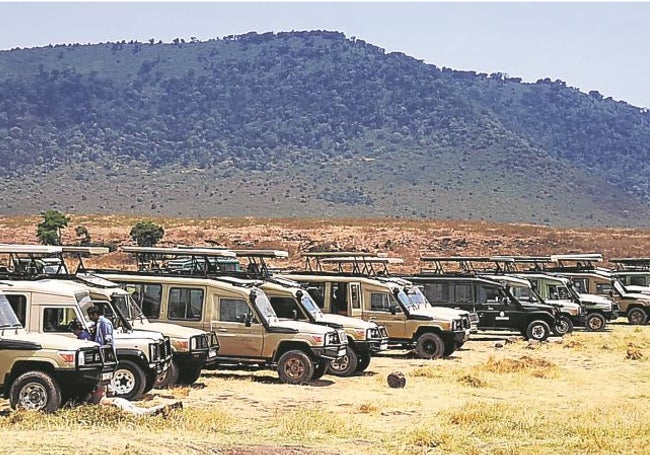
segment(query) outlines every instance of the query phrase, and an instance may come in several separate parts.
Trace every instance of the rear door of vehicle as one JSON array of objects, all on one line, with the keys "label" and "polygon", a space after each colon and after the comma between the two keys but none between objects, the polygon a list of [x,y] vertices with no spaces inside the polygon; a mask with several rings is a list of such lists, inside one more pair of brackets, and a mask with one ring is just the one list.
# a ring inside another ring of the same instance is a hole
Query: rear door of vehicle
[{"label": "rear door of vehicle", "polygon": [[249,302],[240,297],[226,296],[221,296],[217,294],[212,294],[213,313],[210,328],[216,331],[220,343],[219,357],[262,358],[266,330],[256,314],[251,307]]}]

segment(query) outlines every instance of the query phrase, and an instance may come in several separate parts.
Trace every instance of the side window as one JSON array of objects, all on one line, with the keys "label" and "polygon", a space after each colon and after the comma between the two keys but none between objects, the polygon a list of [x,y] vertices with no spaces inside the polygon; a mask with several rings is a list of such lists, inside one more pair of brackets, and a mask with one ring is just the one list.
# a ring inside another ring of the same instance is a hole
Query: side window
[{"label": "side window", "polygon": [[178,288],[171,288],[169,292],[168,318],[180,320],[201,320],[202,316],[204,293],[202,289]]},{"label": "side window", "polygon": [[629,284],[632,285],[643,286],[647,286],[645,277],[640,275],[633,275],[629,277]]},{"label": "side window", "polygon": [[160,309],[162,297],[162,286],[158,284],[146,284],[126,283],[121,286],[129,292],[134,300],[142,310],[146,318],[155,319],[160,319]]},{"label": "side window", "polygon": [[428,283],[424,285],[424,289],[423,291],[429,302],[434,303],[447,303],[449,300],[449,283]]},{"label": "side window", "polygon": [[26,296],[22,295],[7,295],[6,296],[13,310],[16,314],[22,326],[26,328],[26,311],[27,301]]},{"label": "side window", "polygon": [[307,291],[312,298],[320,309],[324,309],[325,283],[308,283]]},{"label": "side window", "polygon": [[223,322],[244,322],[246,316],[251,311],[246,301],[239,299],[232,299],[220,298],[219,320]]},{"label": "side window", "polygon": [[350,288],[350,298],[353,310],[354,309],[360,309],[361,307],[361,303],[359,293],[359,285],[355,284],[352,284]]},{"label": "side window", "polygon": [[572,280],[576,289],[577,293],[588,293],[588,279],[584,278],[574,278]]},{"label": "side window", "polygon": [[499,288],[493,287],[485,287],[482,289],[484,289],[486,297],[486,302],[484,303],[493,304],[498,303],[500,300],[500,295]]},{"label": "side window", "polygon": [[73,308],[51,307],[49,308],[44,308],[43,313],[43,332],[70,332],[69,326],[70,322],[77,319],[77,315]]},{"label": "side window", "polygon": [[454,289],[454,297],[455,303],[474,303],[474,298],[473,285],[468,283],[466,284],[456,283]]},{"label": "side window", "polygon": [[370,309],[373,311],[379,311],[390,312],[390,302],[389,295],[385,293],[370,293]]},{"label": "side window", "polygon": [[272,306],[276,313],[279,318],[292,319],[294,318],[294,309],[297,313],[299,321],[306,319],[302,311],[298,307],[294,299],[287,297],[270,297],[270,301]]},{"label": "side window", "polygon": [[613,287],[608,283],[597,283],[596,286],[596,293],[602,295],[609,295],[610,291],[613,291]]}]

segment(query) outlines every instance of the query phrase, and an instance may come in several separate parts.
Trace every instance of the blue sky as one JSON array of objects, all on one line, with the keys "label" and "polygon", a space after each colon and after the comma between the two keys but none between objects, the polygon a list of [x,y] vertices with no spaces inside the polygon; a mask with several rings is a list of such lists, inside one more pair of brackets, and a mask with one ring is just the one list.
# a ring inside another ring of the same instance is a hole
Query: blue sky
[{"label": "blue sky", "polygon": [[650,3],[427,3],[368,2],[306,3],[245,2],[241,3],[121,3],[0,3],[0,49],[40,46],[61,43],[77,43],[154,38],[169,41],[176,37],[188,39],[193,36],[202,40],[252,31],[336,30],[392,51],[399,51],[437,66],[491,73],[499,71],[531,82],[541,78],[561,79],[583,91],[598,90],[604,95],[641,107],[650,108],[650,90],[648,86],[650,71]]}]

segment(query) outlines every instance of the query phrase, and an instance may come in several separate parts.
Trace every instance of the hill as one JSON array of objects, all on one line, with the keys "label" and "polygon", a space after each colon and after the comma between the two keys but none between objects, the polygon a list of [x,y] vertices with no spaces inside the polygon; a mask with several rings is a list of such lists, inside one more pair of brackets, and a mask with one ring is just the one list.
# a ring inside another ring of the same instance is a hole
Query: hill
[{"label": "hill", "polygon": [[650,145],[650,114],[626,103],[605,99],[596,92],[585,94],[558,81],[541,80],[532,85],[498,74],[480,74],[443,69],[332,31],[237,35],[207,42],[143,43],[134,42],[57,46],[0,52],[0,210],[3,214],[32,213],[52,207],[75,213],[122,213],[196,216],[344,216],[473,219],[532,222],[559,225],[644,225],[649,215],[648,152]]}]

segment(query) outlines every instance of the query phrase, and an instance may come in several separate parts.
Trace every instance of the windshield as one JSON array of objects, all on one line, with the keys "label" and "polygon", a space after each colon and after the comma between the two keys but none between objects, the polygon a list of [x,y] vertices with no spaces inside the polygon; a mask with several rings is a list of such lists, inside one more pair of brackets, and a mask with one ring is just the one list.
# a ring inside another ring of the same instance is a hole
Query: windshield
[{"label": "windshield", "polygon": [[136,319],[140,319],[145,320],[146,318],[140,308],[130,295],[123,295],[112,295],[112,302],[119,310],[129,321],[133,321]]},{"label": "windshield", "polygon": [[302,292],[301,303],[308,312],[313,315],[315,319],[321,319],[323,316],[323,314],[314,301],[308,292]]},{"label": "windshield", "polygon": [[9,302],[5,296],[0,294],[0,328],[17,327],[22,327]]},{"label": "windshield", "polygon": [[425,308],[430,305],[429,301],[419,287],[415,286],[407,289],[406,293],[414,309],[418,309]]},{"label": "windshield", "polygon": [[277,316],[268,298],[264,292],[260,289],[256,288],[254,291],[256,296],[255,301],[255,305],[258,311],[263,318],[268,322],[273,322],[278,320]]},{"label": "windshield", "polygon": [[102,314],[112,322],[115,328],[123,328],[128,331],[130,328],[125,326],[124,322],[121,316],[124,316],[119,311],[115,309],[109,300],[92,300],[89,296],[85,295],[79,302],[79,306],[80,306],[87,325],[95,325],[88,316],[87,311],[92,305],[98,308]]},{"label": "windshield", "polygon": [[420,307],[413,303],[409,297],[403,290],[399,290],[397,294],[397,300],[392,292],[389,294],[390,298],[390,302],[391,306],[394,305],[398,305],[399,307],[398,301],[406,308],[410,310],[414,310]]},{"label": "windshield", "polygon": [[513,296],[517,298],[517,300],[521,302],[538,303],[540,302],[539,296],[536,293],[532,288],[524,286],[511,286],[510,290]]}]

